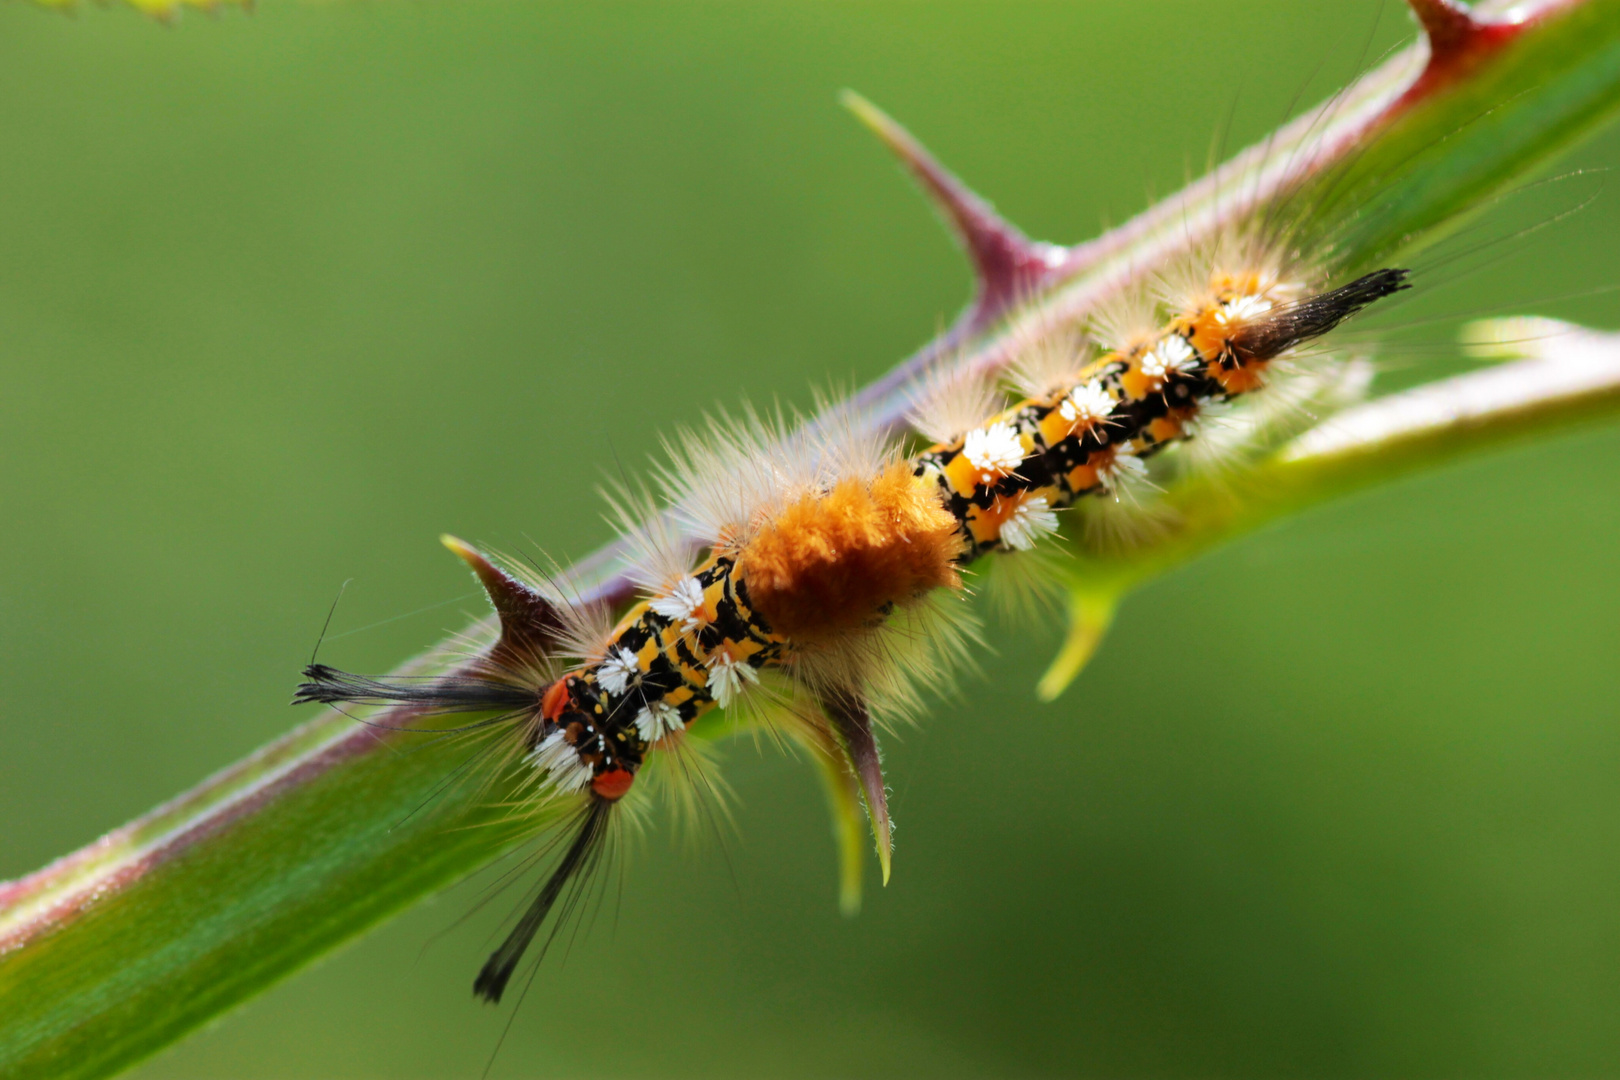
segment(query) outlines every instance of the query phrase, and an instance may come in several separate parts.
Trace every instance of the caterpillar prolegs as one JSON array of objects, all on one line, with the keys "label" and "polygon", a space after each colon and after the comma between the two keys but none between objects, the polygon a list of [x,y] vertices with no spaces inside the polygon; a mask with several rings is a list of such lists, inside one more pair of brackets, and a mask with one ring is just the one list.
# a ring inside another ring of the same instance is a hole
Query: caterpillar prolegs
[{"label": "caterpillar prolegs", "polygon": [[[919,424],[939,441],[908,455],[900,442],[851,438],[835,423],[789,431],[753,418],[684,439],[663,473],[674,509],[707,550],[694,567],[662,517],[629,518],[631,566],[645,593],[605,635],[557,589],[456,539],[445,541],[477,573],[500,618],[500,638],[493,648],[453,677],[416,681],[363,678],[312,663],[297,694],[298,702],[408,704],[436,712],[491,712],[521,740],[521,758],[546,798],[578,800],[580,809],[549,879],[475,982],[477,995],[498,1002],[527,947],[567,889],[598,859],[611,814],[655,756],[675,750],[687,728],[710,709],[769,706],[843,758],[860,785],[887,878],[890,825],[875,725],[907,707],[913,681],[929,681],[954,620],[938,601],[965,590],[963,571],[978,559],[1030,552],[1059,530],[1059,515],[1087,497],[1127,498],[1154,454],[1193,438],[1200,422],[1227,403],[1265,388],[1271,371],[1369,305],[1407,287],[1407,272],[1385,268],[1330,289],[1291,280],[1282,266],[1251,264],[1218,268],[1198,289],[1170,303],[1156,327],[1095,355],[1077,346],[1051,364],[1039,391],[1003,408],[985,409],[983,387],[945,385],[919,409]],[[974,417],[951,430],[950,415]]]}]

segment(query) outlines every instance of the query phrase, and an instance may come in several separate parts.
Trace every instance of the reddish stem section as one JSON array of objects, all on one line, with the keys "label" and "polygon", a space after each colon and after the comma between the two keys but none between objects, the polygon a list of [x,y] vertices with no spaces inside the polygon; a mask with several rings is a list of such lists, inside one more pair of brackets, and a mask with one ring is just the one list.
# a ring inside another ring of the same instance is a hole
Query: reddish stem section
[{"label": "reddish stem section", "polygon": [[1062,274],[1069,264],[1070,250],[1062,246],[1032,240],[996,212],[990,203],[969,188],[896,121],[860,96],[846,92],[844,102],[890,149],[924,189],[963,244],[976,272],[977,290],[965,322],[976,328],[989,324],[1022,297],[1029,296],[1047,282]]},{"label": "reddish stem section", "polygon": [[[1517,37],[1529,23],[1517,21],[1482,19],[1455,0],[1407,0],[1425,35],[1429,48],[1429,57],[1423,73],[1390,109],[1393,115],[1451,83]],[[1546,17],[1543,10],[1537,18]]]}]

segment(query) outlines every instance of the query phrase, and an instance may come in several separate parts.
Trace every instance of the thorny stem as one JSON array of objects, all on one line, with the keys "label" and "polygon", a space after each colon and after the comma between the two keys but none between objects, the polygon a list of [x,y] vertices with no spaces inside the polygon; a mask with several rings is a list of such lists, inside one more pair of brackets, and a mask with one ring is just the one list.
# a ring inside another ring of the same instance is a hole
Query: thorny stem
[{"label": "thorny stem", "polygon": [[[1429,36],[1397,53],[1343,91],[1222,164],[1178,193],[1099,237],[1067,247],[1029,239],[936,160],[908,131],[858,94],[846,91],[844,104],[891,149],[932,200],[970,258],[977,280],[973,299],[949,328],[886,374],[835,407],[837,422],[856,432],[900,433],[919,387],[945,364],[991,377],[1011,363],[1015,348],[1063,324],[1080,321],[1181,255],[1195,250],[1225,226],[1316,176],[1350,165],[1372,140],[1404,125],[1408,141],[1421,147],[1450,138],[1455,131],[1425,120],[1418,107],[1466,79],[1485,83],[1489,60],[1541,24],[1579,9],[1596,18],[1620,19],[1612,0],[1535,0],[1515,6],[1511,18],[1487,18],[1510,7],[1504,0],[1479,4],[1473,17],[1448,0],[1415,0],[1413,7]],[[583,596],[617,607],[633,598],[635,585],[618,567],[624,549],[612,542],[572,567]],[[1467,202],[1477,202],[1521,170],[1523,151],[1502,143],[1494,149],[1508,166],[1493,176],[1476,166]],[[1472,122],[1501,105],[1499,99],[1487,99],[1467,119]],[[1548,129],[1540,137],[1556,139],[1560,132]],[[694,552],[704,542],[692,537]]]},{"label": "thorny stem", "polygon": [[[102,1076],[126,1067],[376,922],[500,854],[537,822],[511,819],[498,796],[473,784],[445,786],[445,772],[458,760],[443,742],[411,754],[393,753],[407,739],[328,712],[174,800],[35,874],[0,886],[0,1071],[9,1076]],[[1073,318],[1132,284],[1246,209],[1277,197],[1301,170],[1315,176],[1340,167],[1377,213],[1339,221],[1346,258],[1381,258],[1415,233],[1448,222],[1589,131],[1610,114],[1620,91],[1620,0],[1546,0],[1531,4],[1517,29],[1455,27],[1397,55],[1341,95],[1170,200],[1097,240],[1067,248],[1034,244],[999,219],[873,109],[865,114],[942,203],[984,276],[974,302],[950,330],[839,409],[868,430],[897,431],[917,380],[945,362],[995,372],[1031,319]],[[1254,471],[1240,497],[1196,486],[1170,492],[1179,524],[1129,557],[1086,551],[1074,573],[1091,594],[1093,622],[1109,611],[1102,598],[1280,514],[1409,470],[1588,417],[1620,413],[1620,343],[1583,336],[1578,356],[1520,361],[1372,403],[1340,418]],[[577,566],[570,577],[581,598],[620,605],[633,594],[612,544]],[[1419,3],[1430,24],[1456,22],[1453,4]],[[409,671],[443,671],[455,662],[442,650],[416,661]],[[1076,669],[1101,631],[1093,625],[1069,652]],[[396,709],[375,718],[395,727],[411,727],[412,715]],[[409,812],[428,797],[440,800],[436,818]],[[1418,149],[1441,144],[1445,153],[1417,168]],[[472,630],[477,641],[491,640],[487,622]]]}]

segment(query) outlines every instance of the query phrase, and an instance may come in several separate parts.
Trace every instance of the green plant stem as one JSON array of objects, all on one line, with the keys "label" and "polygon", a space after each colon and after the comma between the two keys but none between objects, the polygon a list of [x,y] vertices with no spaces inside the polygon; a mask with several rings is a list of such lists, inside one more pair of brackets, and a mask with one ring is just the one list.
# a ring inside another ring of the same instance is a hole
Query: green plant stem
[{"label": "green plant stem", "polygon": [[1546,434],[1620,414],[1620,334],[1601,334],[1563,325],[1533,347],[1537,355],[1516,362],[1425,385],[1342,412],[1239,475],[1178,486],[1168,494],[1160,528],[1127,551],[1077,540],[1070,569],[1071,636],[1038,688],[1043,699],[1055,698],[1081,670],[1120,597],[1143,583],[1233,539],[1324,502]]}]

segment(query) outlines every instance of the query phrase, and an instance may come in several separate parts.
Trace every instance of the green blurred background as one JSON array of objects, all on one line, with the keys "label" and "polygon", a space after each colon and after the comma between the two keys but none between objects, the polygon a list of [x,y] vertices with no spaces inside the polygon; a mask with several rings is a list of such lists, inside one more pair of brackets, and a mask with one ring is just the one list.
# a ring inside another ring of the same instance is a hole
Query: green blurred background
[{"label": "green blurred background", "polygon": [[[0,877],[22,874],[191,785],[300,720],[284,703],[340,583],[353,577],[324,656],[351,669],[386,670],[482,608],[438,532],[578,557],[609,537],[593,486],[656,451],[658,433],[738,398],[808,404],[812,385],[870,380],[926,338],[966,297],[967,273],[949,240],[882,151],[834,102],[851,85],[893,112],[1035,236],[1079,240],[1176,187],[1229,116],[1232,146],[1252,140],[1410,33],[1394,2],[792,3],[290,2],[162,27],[119,9],[63,17],[13,2],[0,7],[0,813]],[[838,916],[829,826],[807,765],[740,743],[727,752],[740,826],[725,850],[652,832],[595,930],[544,973],[512,1029],[493,1076],[1584,1076],[1620,1074],[1619,429],[1587,430],[1331,506],[1221,551],[1134,596],[1094,665],[1056,706],[1038,706],[1030,687],[1056,642],[1053,626],[996,627],[982,677],[888,750],[898,825],[895,880],[853,921]],[[474,882],[420,907],[151,1062],[141,1078],[477,1076],[507,1017],[473,1003],[469,984],[502,911],[458,921],[480,894]],[[1504,246],[1503,259],[1402,309],[1428,344],[1397,355],[1391,382],[1430,378],[1446,316],[1534,308],[1616,327],[1620,300],[1567,295],[1620,282],[1620,197],[1602,196],[1573,221]],[[1568,166],[1620,163],[1620,136],[1582,147]],[[1553,190],[1518,202],[1542,218],[1584,197]],[[991,730],[1034,749],[1015,758],[985,749]]]}]

